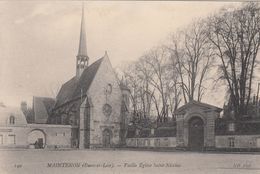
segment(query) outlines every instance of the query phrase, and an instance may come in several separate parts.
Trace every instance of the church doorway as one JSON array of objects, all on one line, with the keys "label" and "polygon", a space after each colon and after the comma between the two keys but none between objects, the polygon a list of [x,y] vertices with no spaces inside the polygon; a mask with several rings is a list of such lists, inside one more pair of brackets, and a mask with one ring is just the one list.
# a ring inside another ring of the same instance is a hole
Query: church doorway
[{"label": "church doorway", "polygon": [[103,132],[103,147],[110,147],[111,145],[111,140],[112,134],[110,130],[109,129],[105,129]]},{"label": "church doorway", "polygon": [[33,130],[29,133],[28,138],[28,142],[30,147],[37,149],[42,149],[44,148],[46,144],[46,140],[44,132],[41,130],[35,129],[37,130]]},{"label": "church doorway", "polygon": [[198,151],[202,151],[204,146],[204,127],[203,120],[201,118],[197,117],[194,117],[189,120],[189,131],[188,142],[188,146],[190,150]]}]

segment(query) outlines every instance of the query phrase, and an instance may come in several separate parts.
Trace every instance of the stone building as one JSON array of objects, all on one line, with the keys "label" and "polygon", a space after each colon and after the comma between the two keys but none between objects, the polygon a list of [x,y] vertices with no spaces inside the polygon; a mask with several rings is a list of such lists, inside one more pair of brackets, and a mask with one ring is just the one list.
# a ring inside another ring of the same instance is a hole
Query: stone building
[{"label": "stone building", "polygon": [[56,98],[56,101],[52,110],[52,114],[48,118],[47,123],[53,124],[70,125],[72,126],[72,134],[71,143],[73,148],[79,148],[81,149],[95,147],[112,147],[119,146],[124,144],[125,131],[125,127],[127,123],[127,117],[129,101],[128,100],[129,91],[123,84],[119,82],[110,62],[107,52],[105,52],[104,56],[99,59],[90,65],[89,64],[89,57],[87,53],[86,35],[85,31],[84,16],[84,8],[82,14],[79,48],[76,58],[76,71],[75,76],[65,83],[62,86]]},{"label": "stone building", "polygon": [[196,150],[205,149],[215,149],[215,122],[216,118],[218,118],[220,113],[222,109],[211,105],[199,102],[193,101],[177,109],[176,116],[177,133],[176,136],[177,147],[182,148],[187,148]]}]

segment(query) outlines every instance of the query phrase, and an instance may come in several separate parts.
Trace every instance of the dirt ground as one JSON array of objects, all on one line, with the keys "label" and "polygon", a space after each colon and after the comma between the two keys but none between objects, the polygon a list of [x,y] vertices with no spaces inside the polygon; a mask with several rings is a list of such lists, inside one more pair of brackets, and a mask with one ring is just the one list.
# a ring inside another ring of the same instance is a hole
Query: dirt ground
[{"label": "dirt ground", "polygon": [[62,151],[40,150],[35,150],[30,149],[26,150],[0,150],[0,174],[11,174],[15,173],[24,174],[39,174],[43,173],[60,174],[80,173],[85,174],[98,174],[102,173],[109,174],[128,174],[132,173],[145,174],[159,174],[163,173],[168,174],[205,174],[215,173],[218,174],[235,174],[240,173],[251,174],[260,174],[260,154],[241,154],[237,153],[231,154],[204,153],[188,152],[164,152],[142,151],[120,150],[66,150]]}]

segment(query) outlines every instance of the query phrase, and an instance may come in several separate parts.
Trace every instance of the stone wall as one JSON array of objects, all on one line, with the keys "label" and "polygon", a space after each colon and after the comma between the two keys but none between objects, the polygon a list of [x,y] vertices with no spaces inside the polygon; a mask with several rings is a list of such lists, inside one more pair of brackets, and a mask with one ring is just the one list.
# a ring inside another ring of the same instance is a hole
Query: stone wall
[{"label": "stone wall", "polygon": [[[234,148],[247,149],[253,149],[260,148],[260,135],[236,135],[234,136],[216,136],[215,139],[215,144],[217,149],[230,149]],[[151,138],[127,138],[126,142],[126,146],[128,147],[143,148],[159,148],[176,147],[176,137],[153,137]],[[230,147],[230,138],[234,138],[234,147]]]},{"label": "stone wall", "polygon": [[[67,125],[58,125],[38,124],[29,124],[25,126],[20,126],[0,127],[0,137],[3,141],[3,144],[0,139],[0,148],[28,148],[30,147],[30,143],[28,141],[28,136],[31,132],[35,130],[39,130],[43,132],[45,136],[46,143],[46,147],[44,148],[70,148],[71,146],[71,126]],[[14,143],[8,143],[10,136],[15,136],[15,137]]]},{"label": "stone wall", "polygon": [[30,130],[40,129],[41,130],[45,133],[46,137],[46,148],[70,148],[71,146],[71,126],[69,125],[64,125],[40,124],[29,124],[28,127],[30,127]]},{"label": "stone wall", "polygon": [[[246,149],[253,148],[260,148],[260,135],[226,135],[222,136],[216,136],[215,140],[216,146],[216,148],[248,148]],[[234,143],[230,142],[233,141]]]},{"label": "stone wall", "polygon": [[[28,147],[27,138],[27,134],[29,130],[28,127],[24,126],[3,126],[5,127],[0,127],[0,148],[26,148]],[[10,136],[15,136],[15,143],[10,143]]]},{"label": "stone wall", "polygon": [[218,116],[218,113],[212,110],[209,111],[205,113],[207,115],[206,124],[206,130],[205,130],[206,132],[205,137],[206,141],[204,142],[204,146],[207,147],[215,147],[215,120]]},{"label": "stone wall", "polygon": [[164,147],[162,148],[172,147],[176,147],[176,137],[154,137],[150,138],[127,138],[126,141],[126,146],[129,147],[151,148],[157,148]]}]

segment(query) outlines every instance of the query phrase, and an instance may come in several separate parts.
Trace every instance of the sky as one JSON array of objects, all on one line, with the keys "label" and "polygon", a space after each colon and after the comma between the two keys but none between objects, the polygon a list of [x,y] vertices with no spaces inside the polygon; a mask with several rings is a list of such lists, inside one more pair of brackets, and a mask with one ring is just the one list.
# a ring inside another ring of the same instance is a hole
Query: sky
[{"label": "sky", "polygon": [[[0,101],[9,106],[20,106],[20,101],[26,101],[31,106],[33,96],[38,96],[55,97],[60,86],[76,74],[75,65],[79,41],[82,1],[0,1],[0,97]],[[136,60],[145,52],[152,48],[165,42],[170,34],[177,31],[191,23],[195,19],[201,17],[205,17],[219,10],[224,6],[237,6],[239,2],[204,2],[152,1],[87,1],[84,3],[88,55],[90,58],[90,64],[103,56],[106,50],[114,68],[119,68],[122,64]],[[210,104],[223,105],[223,97],[216,96],[209,94],[206,99]]]}]

